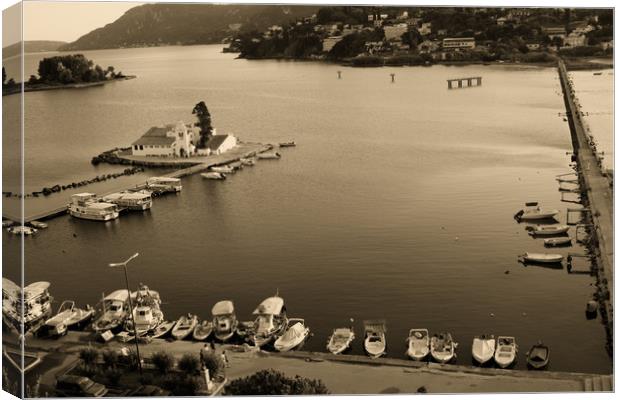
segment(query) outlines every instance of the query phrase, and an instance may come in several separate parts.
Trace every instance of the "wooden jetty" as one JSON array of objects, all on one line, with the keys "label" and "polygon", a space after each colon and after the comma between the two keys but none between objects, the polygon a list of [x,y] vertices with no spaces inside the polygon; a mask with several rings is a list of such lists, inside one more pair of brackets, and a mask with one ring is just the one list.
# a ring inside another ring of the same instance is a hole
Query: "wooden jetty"
[{"label": "wooden jetty", "polygon": [[[454,88],[453,83],[456,83],[458,88],[471,87],[477,87],[482,85],[482,78],[483,77],[480,76],[476,77],[472,77],[460,78],[448,79],[447,81],[448,85],[448,89],[452,89]],[[468,82],[466,86],[464,86],[464,82]],[[473,83],[474,79],[476,82],[475,86]]]}]

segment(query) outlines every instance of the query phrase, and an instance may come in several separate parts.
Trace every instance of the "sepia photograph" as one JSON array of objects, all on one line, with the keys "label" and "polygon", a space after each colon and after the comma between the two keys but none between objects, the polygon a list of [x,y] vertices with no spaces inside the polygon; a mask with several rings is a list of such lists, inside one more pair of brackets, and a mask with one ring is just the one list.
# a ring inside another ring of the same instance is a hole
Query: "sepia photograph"
[{"label": "sepia photograph", "polygon": [[388,4],[333,2],[165,2],[15,0],[2,3],[2,391],[18,398],[65,397],[182,397],[307,395],[490,395],[494,398],[516,393],[540,397],[614,395],[614,4],[610,2],[522,5],[499,3],[423,4],[405,0]]}]

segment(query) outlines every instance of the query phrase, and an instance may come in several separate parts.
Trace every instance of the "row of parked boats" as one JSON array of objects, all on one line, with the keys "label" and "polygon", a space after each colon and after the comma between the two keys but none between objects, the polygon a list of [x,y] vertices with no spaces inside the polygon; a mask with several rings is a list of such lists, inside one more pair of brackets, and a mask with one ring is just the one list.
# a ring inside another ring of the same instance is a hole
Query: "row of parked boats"
[{"label": "row of parked boats", "polygon": [[[246,166],[254,166],[257,160],[266,159],[281,159],[281,154],[275,151],[267,151],[269,152],[258,153],[256,156],[243,158],[237,161],[223,165],[212,166],[205,172],[200,174],[204,179],[217,180],[223,180],[227,178],[227,175],[232,174]],[[281,147],[292,147],[290,146],[283,146],[280,144]]]}]

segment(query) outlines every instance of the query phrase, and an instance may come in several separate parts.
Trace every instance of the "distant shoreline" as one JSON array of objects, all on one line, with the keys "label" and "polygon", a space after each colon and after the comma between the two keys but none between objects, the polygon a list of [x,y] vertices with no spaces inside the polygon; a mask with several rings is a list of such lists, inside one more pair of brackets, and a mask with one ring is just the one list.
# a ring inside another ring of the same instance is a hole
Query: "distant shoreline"
[{"label": "distant shoreline", "polygon": [[[65,84],[38,84],[30,85],[25,82],[24,88],[24,92],[45,91],[49,90],[72,89],[77,89],[101,86],[110,83],[124,80],[128,80],[137,78],[137,75],[129,75],[121,77],[95,82]],[[2,96],[16,94],[21,92],[21,84],[17,83],[16,85],[10,88],[3,88],[2,92]]]}]

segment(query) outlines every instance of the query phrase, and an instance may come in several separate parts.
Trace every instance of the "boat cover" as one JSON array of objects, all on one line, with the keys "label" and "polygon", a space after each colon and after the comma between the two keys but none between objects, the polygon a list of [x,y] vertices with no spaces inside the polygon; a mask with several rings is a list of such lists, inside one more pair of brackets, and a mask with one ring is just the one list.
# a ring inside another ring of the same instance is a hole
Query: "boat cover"
[{"label": "boat cover", "polygon": [[104,299],[104,300],[115,301],[120,301],[124,302],[127,301],[128,297],[128,291],[124,289],[120,289],[113,292],[107,295]]},{"label": "boat cover", "polygon": [[234,313],[234,305],[232,301],[228,300],[218,301],[213,307],[212,310],[212,315],[216,316],[223,315],[229,315]]},{"label": "boat cover", "polygon": [[266,299],[254,310],[253,314],[255,315],[259,314],[278,315],[281,313],[284,307],[284,300],[280,297],[274,296]]}]

